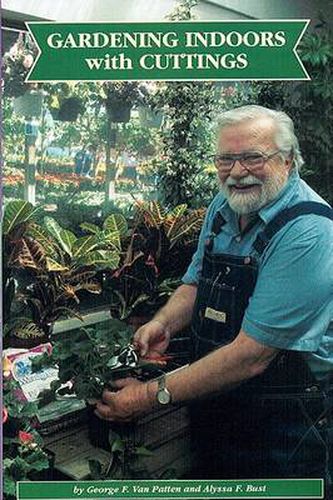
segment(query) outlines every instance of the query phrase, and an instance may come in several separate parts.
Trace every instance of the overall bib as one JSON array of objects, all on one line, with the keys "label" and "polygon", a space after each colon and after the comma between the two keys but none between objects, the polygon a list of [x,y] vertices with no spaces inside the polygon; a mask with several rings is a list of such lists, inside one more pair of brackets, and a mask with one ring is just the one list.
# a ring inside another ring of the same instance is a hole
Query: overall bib
[{"label": "overall bib", "polygon": [[[230,391],[208,400],[198,401],[191,406],[192,430],[192,442],[195,448],[196,463],[192,476],[198,478],[234,479],[239,478],[325,478],[328,483],[333,472],[332,465],[329,461],[329,450],[332,459],[333,428],[332,419],[333,393],[333,379],[329,378],[321,383],[317,381],[300,353],[295,351],[280,351],[263,374],[247,381]],[[213,222],[211,237],[206,243],[201,277],[199,282],[192,324],[192,361],[199,359],[215,349],[233,341],[240,331],[244,313],[256,283],[258,266],[257,261],[272,237],[286,224],[294,218],[308,214],[315,214],[333,219],[333,210],[319,203],[305,202],[279,213],[258,236],[253,246],[253,255],[243,257],[225,254],[214,254],[214,239],[225,223],[219,212]]]}]

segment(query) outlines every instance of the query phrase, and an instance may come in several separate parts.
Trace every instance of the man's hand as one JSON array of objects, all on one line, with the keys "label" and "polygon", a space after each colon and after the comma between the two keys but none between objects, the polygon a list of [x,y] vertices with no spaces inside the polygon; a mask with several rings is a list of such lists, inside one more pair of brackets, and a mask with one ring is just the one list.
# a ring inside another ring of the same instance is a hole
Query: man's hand
[{"label": "man's hand", "polygon": [[155,358],[159,358],[161,354],[165,352],[168,347],[170,340],[170,334],[161,321],[153,319],[149,322],[137,330],[134,336],[133,343],[137,347],[139,352],[142,357],[148,357],[153,360]]},{"label": "man's hand", "polygon": [[97,401],[95,414],[105,420],[111,421],[128,422],[140,415],[152,409],[153,405],[149,398],[147,388],[147,384],[141,382],[133,378],[126,378],[113,382],[114,389],[119,389],[115,392],[108,390],[103,390],[102,401]]}]

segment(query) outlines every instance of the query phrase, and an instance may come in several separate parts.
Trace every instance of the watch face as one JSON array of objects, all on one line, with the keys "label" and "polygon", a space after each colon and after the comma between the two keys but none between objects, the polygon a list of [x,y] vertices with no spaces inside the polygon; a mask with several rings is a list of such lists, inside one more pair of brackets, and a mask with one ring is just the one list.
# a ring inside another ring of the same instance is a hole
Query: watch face
[{"label": "watch face", "polygon": [[166,389],[162,389],[164,390],[160,390],[157,395],[158,402],[163,405],[169,404],[171,400],[171,396],[168,390]]}]

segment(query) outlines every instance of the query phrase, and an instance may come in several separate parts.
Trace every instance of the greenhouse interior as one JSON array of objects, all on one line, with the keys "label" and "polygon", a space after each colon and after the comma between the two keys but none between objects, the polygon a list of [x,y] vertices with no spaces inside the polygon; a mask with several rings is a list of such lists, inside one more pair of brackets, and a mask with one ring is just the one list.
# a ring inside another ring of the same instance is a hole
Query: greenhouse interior
[{"label": "greenhouse interior", "polygon": [[[74,0],[2,0],[2,135],[2,172],[3,216],[2,222],[3,346],[3,372],[4,498],[14,500],[18,481],[203,478],[193,441],[192,415],[185,396],[170,404],[153,404],[153,410],[133,412],[129,417],[108,413],[115,390],[124,391],[124,378],[153,392],[151,381],[174,379],[174,393],[178,395],[177,371],[191,363],[191,327],[184,322],[165,348],[150,355],[143,351],[145,326],[154,323],[161,331],[158,346],[171,336],[159,312],[184,284],[183,278],[193,267],[200,234],[210,203],[219,194],[223,168],[252,170],[251,161],[265,163],[275,152],[255,158],[239,155],[220,156],[222,167],[217,166],[216,139],[220,114],[243,106],[254,105],[285,112],[292,118],[303,158],[301,177],[327,204],[333,204],[332,129],[333,97],[332,2],[303,0],[160,0],[156,1]],[[245,21],[262,19],[310,19],[310,23],[296,51],[311,78],[307,81],[260,80],[238,81],[69,81],[30,83],[25,81],[38,53],[25,21],[52,21],[62,23],[165,22],[202,21]],[[225,314],[207,308],[205,314]],[[171,394],[159,385],[158,393]],[[219,477],[230,478],[229,471]]]}]

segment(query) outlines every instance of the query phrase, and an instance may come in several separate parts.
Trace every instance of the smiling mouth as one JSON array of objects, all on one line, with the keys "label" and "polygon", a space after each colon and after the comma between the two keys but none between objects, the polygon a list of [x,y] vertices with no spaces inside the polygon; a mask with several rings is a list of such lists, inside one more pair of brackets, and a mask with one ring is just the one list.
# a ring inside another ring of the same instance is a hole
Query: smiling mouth
[{"label": "smiling mouth", "polygon": [[229,188],[231,191],[238,192],[247,192],[252,190],[256,188],[260,188],[260,184],[250,184],[248,185],[233,185],[229,186]]}]

